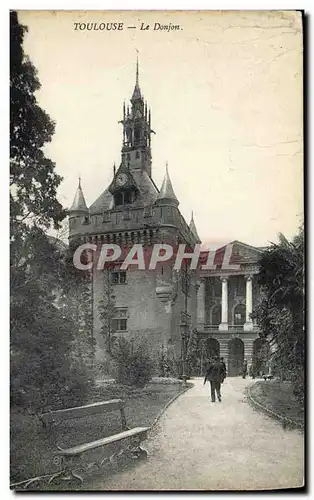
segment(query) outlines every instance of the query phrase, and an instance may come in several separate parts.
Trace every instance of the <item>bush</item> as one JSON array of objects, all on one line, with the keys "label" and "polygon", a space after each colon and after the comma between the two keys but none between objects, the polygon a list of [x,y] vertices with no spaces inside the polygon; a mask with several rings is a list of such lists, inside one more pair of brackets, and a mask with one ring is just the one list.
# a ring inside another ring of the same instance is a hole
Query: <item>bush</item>
[{"label": "bush", "polygon": [[23,377],[16,376],[16,366],[12,361],[11,366],[11,395],[11,406],[30,413],[41,413],[47,411],[85,404],[94,386],[93,374],[92,370],[88,369],[84,363],[73,363],[71,366],[66,364],[58,369],[50,370],[46,366],[46,377],[39,377],[37,387],[32,380],[27,380]]},{"label": "bush", "polygon": [[154,365],[147,352],[146,345],[143,340],[137,341],[139,342],[129,341],[124,338],[118,338],[114,344],[113,353],[113,358],[116,364],[116,374],[117,382],[126,385],[138,387],[143,387],[151,380],[154,370]]}]

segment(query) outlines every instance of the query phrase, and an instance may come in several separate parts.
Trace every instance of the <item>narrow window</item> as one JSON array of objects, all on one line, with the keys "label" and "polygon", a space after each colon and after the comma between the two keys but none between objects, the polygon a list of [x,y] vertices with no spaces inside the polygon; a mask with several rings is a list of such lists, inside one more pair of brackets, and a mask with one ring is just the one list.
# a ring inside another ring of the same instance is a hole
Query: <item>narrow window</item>
[{"label": "narrow window", "polygon": [[112,284],[126,284],[126,271],[114,270],[116,271],[112,271],[111,276],[111,280]]},{"label": "narrow window", "polygon": [[127,323],[128,309],[126,308],[116,308],[115,311],[114,316],[111,320],[112,331],[115,332],[121,331],[122,332],[127,331]]}]

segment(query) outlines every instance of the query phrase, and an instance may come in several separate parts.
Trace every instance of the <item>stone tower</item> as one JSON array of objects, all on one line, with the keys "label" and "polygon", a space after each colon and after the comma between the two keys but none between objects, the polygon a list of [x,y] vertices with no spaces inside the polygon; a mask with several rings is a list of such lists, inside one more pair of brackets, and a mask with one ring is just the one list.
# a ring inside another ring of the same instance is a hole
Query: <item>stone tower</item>
[{"label": "stone tower", "polygon": [[[139,65],[137,59],[135,87],[129,105],[123,105],[123,118],[120,122],[123,128],[123,136],[120,167],[113,169],[113,180],[88,209],[84,197],[80,182],[70,213],[69,222],[69,241],[72,246],[90,242],[100,246],[104,243],[114,243],[126,249],[137,243],[144,245],[145,255],[149,255],[152,247],[156,243],[166,243],[175,247],[182,242],[192,247],[200,242],[193,218],[189,227],[178,209],[179,202],[174,192],[167,165],[164,180],[159,191],[152,178],[151,136],[156,133],[151,129],[151,112],[143,98],[139,83]],[[171,265],[159,265],[156,270],[120,269],[121,261],[112,270],[98,271],[93,267],[93,310],[94,334],[97,344],[97,356],[101,357],[104,350],[104,339],[101,333],[101,318],[99,312],[107,296],[114,296],[114,310],[111,320],[111,331],[115,336],[123,335],[131,339],[145,337],[156,357],[161,350],[169,350],[177,359],[181,356],[182,334],[187,335],[196,324],[196,274],[186,268],[176,272]]]}]

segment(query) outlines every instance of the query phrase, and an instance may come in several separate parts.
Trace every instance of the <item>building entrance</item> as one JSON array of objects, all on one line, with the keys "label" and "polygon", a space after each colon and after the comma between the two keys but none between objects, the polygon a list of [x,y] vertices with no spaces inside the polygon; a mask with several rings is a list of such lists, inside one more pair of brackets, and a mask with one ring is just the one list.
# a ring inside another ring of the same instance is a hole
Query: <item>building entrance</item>
[{"label": "building entrance", "polygon": [[228,376],[238,376],[242,374],[242,371],[244,359],[244,345],[242,340],[238,338],[233,338],[228,343]]},{"label": "building entrance", "polygon": [[209,359],[216,356],[219,356],[220,352],[220,347],[219,343],[217,339],[211,338],[212,339],[208,339],[205,344],[206,355],[207,359]]}]

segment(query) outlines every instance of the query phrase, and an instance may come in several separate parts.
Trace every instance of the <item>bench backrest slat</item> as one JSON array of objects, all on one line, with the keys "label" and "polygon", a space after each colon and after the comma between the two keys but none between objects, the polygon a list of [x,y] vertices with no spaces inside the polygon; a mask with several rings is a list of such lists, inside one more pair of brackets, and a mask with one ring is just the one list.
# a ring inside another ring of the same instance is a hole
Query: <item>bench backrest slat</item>
[{"label": "bench backrest slat", "polygon": [[124,404],[120,398],[112,400],[96,403],[79,407],[75,407],[71,408],[48,412],[41,415],[41,419],[46,425],[49,424],[58,423],[66,420],[85,417],[95,414],[105,413],[106,412],[118,410],[123,410]]}]

